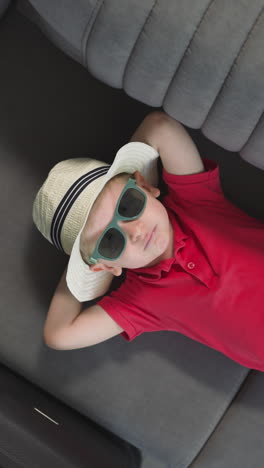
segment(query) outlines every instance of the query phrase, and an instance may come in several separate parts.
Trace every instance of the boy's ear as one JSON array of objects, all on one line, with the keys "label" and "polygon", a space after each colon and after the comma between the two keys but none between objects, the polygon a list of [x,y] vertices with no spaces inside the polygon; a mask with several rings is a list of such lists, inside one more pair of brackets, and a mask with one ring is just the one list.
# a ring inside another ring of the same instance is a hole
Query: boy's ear
[{"label": "boy's ear", "polygon": [[160,190],[156,187],[155,187],[148,183],[146,179],[144,177],[139,171],[135,171],[133,174],[133,176],[139,186],[147,191],[153,196],[156,198],[159,197],[160,193]]},{"label": "boy's ear", "polygon": [[93,265],[89,267],[91,271],[96,272],[106,270],[104,271],[108,271],[111,273],[115,276],[120,276],[122,273],[122,267],[114,266],[108,266],[104,264],[98,262],[96,265]]}]

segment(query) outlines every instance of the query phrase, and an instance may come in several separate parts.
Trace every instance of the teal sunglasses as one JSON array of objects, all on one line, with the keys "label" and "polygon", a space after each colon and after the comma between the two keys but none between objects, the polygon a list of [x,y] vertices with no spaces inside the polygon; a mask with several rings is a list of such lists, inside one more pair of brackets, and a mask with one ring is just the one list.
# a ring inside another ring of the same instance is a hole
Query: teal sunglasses
[{"label": "teal sunglasses", "polygon": [[122,254],[126,247],[127,240],[126,235],[122,230],[117,223],[117,221],[130,221],[139,217],[144,211],[146,204],[146,194],[138,187],[137,187],[135,179],[130,178],[123,189],[118,200],[112,220],[107,226],[99,238],[95,248],[88,261],[89,264],[96,264],[99,258],[111,261],[117,260]]}]

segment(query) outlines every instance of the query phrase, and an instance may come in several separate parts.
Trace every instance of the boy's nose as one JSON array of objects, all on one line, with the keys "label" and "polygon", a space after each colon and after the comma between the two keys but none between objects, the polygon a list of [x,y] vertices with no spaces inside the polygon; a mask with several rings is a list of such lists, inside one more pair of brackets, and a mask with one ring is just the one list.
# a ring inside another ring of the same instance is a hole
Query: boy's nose
[{"label": "boy's nose", "polygon": [[139,219],[137,219],[132,221],[126,222],[118,222],[118,223],[122,229],[131,241],[131,242],[135,243],[141,240],[141,241],[147,238],[148,233],[147,232],[143,222]]}]

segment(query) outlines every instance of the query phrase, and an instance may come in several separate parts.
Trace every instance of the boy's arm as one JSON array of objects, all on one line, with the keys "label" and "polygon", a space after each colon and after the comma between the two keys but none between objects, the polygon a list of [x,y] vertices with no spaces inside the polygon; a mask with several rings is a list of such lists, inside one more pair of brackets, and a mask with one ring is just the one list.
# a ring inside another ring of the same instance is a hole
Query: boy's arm
[{"label": "boy's arm", "polygon": [[44,327],[44,339],[52,337],[56,335],[57,331],[69,325],[76,317],[81,311],[81,304],[70,292],[67,286],[66,282],[66,278],[67,266],[63,273],[56,289],[53,295],[49,308]]},{"label": "boy's arm", "polygon": [[172,118],[165,113],[160,111],[154,111],[147,115],[135,132],[129,141],[141,141],[148,144],[157,150],[161,158],[162,164],[166,171],[172,174],[178,175],[193,174],[205,171],[203,162],[193,141],[181,123]]},{"label": "boy's arm", "polygon": [[46,344],[50,347],[59,350],[66,350],[87,347],[104,341],[124,331],[104,310],[101,306],[97,305],[92,306],[85,309],[81,312],[81,303],[72,295],[67,286],[66,281],[66,269],[63,274],[52,299],[49,309],[44,327],[43,337]]}]

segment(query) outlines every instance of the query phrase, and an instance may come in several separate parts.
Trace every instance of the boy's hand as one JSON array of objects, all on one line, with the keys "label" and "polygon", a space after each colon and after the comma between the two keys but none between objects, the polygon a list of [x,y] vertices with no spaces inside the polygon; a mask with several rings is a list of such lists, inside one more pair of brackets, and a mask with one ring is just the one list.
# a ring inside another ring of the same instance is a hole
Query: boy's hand
[{"label": "boy's hand", "polygon": [[164,168],[167,172],[178,175],[193,174],[205,171],[203,162],[196,147],[188,133],[185,129],[182,124],[172,118],[165,113],[160,111],[155,111],[148,114],[132,136],[130,141],[140,141],[150,145],[158,151]]}]

